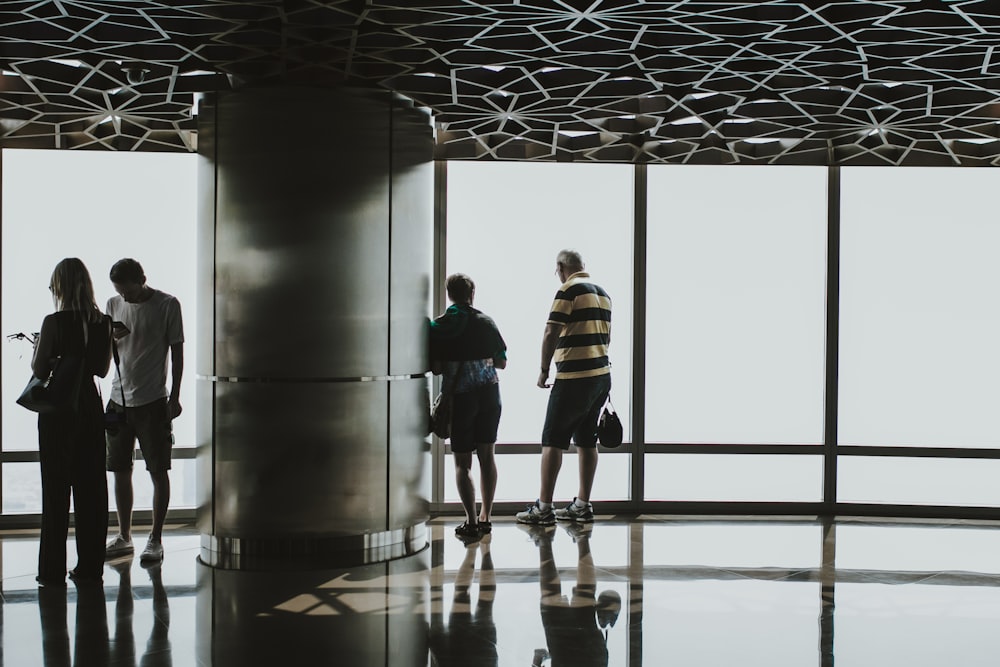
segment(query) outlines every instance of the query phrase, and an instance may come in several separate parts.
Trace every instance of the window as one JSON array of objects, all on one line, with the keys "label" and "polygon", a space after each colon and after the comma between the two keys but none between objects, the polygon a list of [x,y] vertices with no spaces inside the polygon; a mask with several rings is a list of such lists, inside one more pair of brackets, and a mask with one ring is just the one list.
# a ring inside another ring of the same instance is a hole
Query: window
[{"label": "window", "polygon": [[613,301],[611,360],[614,368],[612,395],[628,432],[630,389],[632,297],[632,167],[628,165],[597,165],[452,162],[448,167],[447,273],[466,272],[476,283],[475,306],[494,319],[508,345],[509,366],[500,372],[503,413],[500,424],[499,442],[539,442],[548,393],[536,387],[542,334],[552,300],[561,283],[554,274],[556,254],[566,247],[580,252],[593,279],[608,291]]},{"label": "window", "polygon": [[[123,257],[134,257],[143,264],[150,285],[175,295],[181,302],[187,341],[185,372],[181,401],[186,410],[173,424],[177,447],[194,447],[195,331],[197,327],[195,301],[196,155],[148,153],[112,153],[5,149],[3,153],[2,264],[3,297],[0,317],[4,333],[37,331],[44,316],[53,311],[47,287],[53,267],[64,257],[81,257],[90,272],[100,308],[114,292],[107,275],[113,262]],[[37,450],[36,416],[13,403],[30,375],[31,345],[22,341],[4,342],[2,361],[2,442],[4,451]],[[37,464],[5,464],[3,511],[40,512]],[[176,466],[174,484],[178,489],[190,489],[193,482],[182,477],[193,473],[193,466]],[[100,384],[105,401],[109,396],[110,376]],[[177,499],[194,496],[185,490]]]},{"label": "window", "polygon": [[661,166],[649,168],[646,388],[646,442],[680,443],[816,444],[823,441],[823,424],[826,250],[826,170],[821,168]]}]

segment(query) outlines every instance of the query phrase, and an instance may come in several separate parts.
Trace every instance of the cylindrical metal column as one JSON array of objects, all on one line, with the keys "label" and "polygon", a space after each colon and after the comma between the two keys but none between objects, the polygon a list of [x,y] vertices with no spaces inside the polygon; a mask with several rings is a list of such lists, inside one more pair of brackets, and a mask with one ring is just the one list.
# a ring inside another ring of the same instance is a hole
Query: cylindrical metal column
[{"label": "cylindrical metal column", "polygon": [[244,89],[218,95],[201,105],[199,130],[200,178],[198,415],[201,558],[211,566],[241,569],[308,567],[373,562],[408,554],[425,547],[429,483],[426,472],[429,447],[425,435],[427,394],[426,317],[428,308],[433,203],[432,134],[428,115],[386,91],[351,88],[326,89],[288,86]]}]

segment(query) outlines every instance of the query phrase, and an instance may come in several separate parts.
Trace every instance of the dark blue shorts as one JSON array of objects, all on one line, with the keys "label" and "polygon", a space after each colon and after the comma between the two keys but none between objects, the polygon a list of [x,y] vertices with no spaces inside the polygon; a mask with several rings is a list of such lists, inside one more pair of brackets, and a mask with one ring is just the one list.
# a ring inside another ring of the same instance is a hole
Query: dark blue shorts
[{"label": "dark blue shorts", "polygon": [[568,449],[571,439],[577,447],[592,448],[596,447],[597,439],[596,429],[601,410],[609,394],[611,386],[611,378],[610,373],[598,376],[567,380],[556,380],[551,389],[542,436],[542,446],[547,446]]},{"label": "dark blue shorts", "polygon": [[497,439],[497,433],[501,412],[501,402],[498,383],[479,386],[471,391],[454,394],[453,402],[452,429],[450,443],[452,452],[462,453],[475,451],[477,446],[483,444],[494,444]]}]

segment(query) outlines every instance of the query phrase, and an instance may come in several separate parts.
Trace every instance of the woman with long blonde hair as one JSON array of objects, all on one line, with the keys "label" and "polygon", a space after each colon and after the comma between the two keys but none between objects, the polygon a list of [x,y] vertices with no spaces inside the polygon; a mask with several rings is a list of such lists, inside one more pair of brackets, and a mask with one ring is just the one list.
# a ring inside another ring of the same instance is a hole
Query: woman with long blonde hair
[{"label": "woman with long blonde hair", "polygon": [[78,584],[102,581],[108,510],[103,408],[93,378],[106,376],[111,364],[111,321],[97,308],[90,273],[79,258],[65,258],[55,266],[49,285],[56,311],[44,318],[36,344],[31,366],[35,377],[47,378],[60,358],[75,358],[82,362],[83,370],[79,395],[73,410],[38,415],[40,465],[42,486],[42,525],[40,537],[38,583],[43,586],[66,586],[66,543],[69,521],[70,493],[73,497],[78,564],[69,574]]}]

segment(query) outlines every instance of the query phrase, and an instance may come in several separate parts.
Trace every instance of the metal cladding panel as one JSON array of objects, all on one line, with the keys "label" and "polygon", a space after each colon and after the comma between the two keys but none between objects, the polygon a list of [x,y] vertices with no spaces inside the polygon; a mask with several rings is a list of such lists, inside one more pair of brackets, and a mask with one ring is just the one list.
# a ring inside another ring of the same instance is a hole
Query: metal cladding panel
[{"label": "metal cladding panel", "polygon": [[[219,95],[217,132],[216,325],[216,375],[234,377],[296,378],[384,376],[388,366],[389,224],[391,95],[378,91],[284,87],[273,89],[247,89]],[[280,127],[261,131],[275,123]]]},{"label": "metal cladding panel", "polygon": [[221,382],[217,384],[215,405],[214,536],[272,539],[286,537],[355,535],[384,530],[387,522],[388,462],[386,406],[388,389],[386,382],[305,383]]},{"label": "metal cladding panel", "polygon": [[389,374],[407,375],[426,371],[429,367],[427,359],[427,312],[431,289],[433,214],[433,139],[429,119],[425,113],[397,103],[393,116],[390,263],[390,329]]},{"label": "metal cladding panel", "polygon": [[195,371],[203,376],[214,374],[215,357],[214,352],[215,289],[214,273],[215,267],[216,185],[216,144],[215,140],[216,120],[214,100],[208,99],[199,108],[199,134],[197,176],[198,182],[196,259],[198,276],[196,306],[199,325],[195,333],[195,343],[197,351]]},{"label": "metal cladding panel", "polygon": [[214,401],[215,383],[200,377],[196,382],[195,394],[196,440],[196,488],[197,526],[201,533],[212,533],[214,520],[214,500],[213,495],[215,491],[214,476]]},{"label": "metal cladding panel", "polygon": [[388,528],[392,529],[414,525],[425,521],[429,518],[430,476],[431,465],[430,442],[426,427],[428,420],[430,398],[427,378],[421,377],[409,380],[389,382],[389,407]]}]

